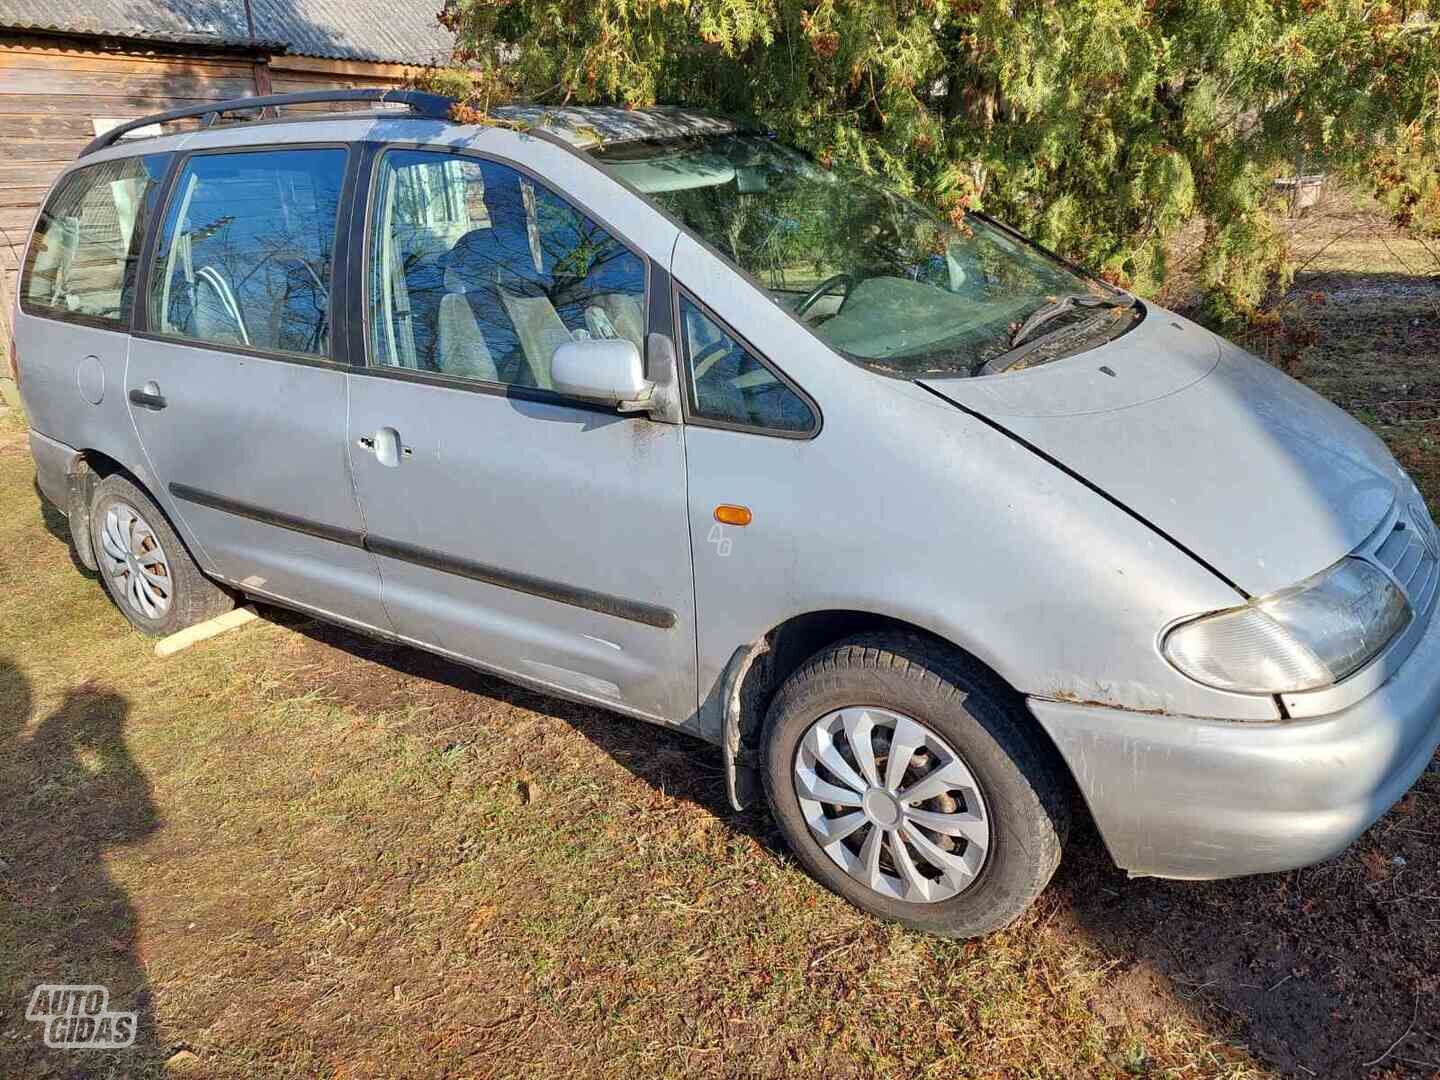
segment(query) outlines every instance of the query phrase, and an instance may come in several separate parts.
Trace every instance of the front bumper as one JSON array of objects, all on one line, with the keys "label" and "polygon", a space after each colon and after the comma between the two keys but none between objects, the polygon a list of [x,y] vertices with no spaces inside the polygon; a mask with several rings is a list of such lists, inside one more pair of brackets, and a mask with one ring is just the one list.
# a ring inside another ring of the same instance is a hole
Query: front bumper
[{"label": "front bumper", "polygon": [[1211,879],[1290,869],[1321,861],[1341,851],[1404,795],[1430,762],[1440,741],[1440,619],[1432,608],[1429,627],[1401,668],[1372,694],[1347,709],[1316,719],[1258,723],[1148,714],[1032,698],[1027,703],[1066,759],[1116,864],[1133,874],[1188,879]]}]

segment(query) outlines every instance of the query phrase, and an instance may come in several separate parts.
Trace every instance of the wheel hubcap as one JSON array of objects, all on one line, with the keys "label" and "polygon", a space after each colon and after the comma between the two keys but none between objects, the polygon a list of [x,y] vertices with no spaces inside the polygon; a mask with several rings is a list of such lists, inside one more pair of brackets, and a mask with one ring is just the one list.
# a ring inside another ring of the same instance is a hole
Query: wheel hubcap
[{"label": "wheel hubcap", "polygon": [[173,596],[173,579],[167,557],[151,527],[135,509],[126,503],[115,503],[107,509],[100,532],[101,550],[106,574],[111,580],[115,593],[129,609],[147,619],[160,619],[169,609]]},{"label": "wheel hubcap", "polygon": [[863,811],[871,824],[887,829],[895,829],[902,819],[902,810],[897,798],[883,788],[873,787],[866,792],[862,801]]},{"label": "wheel hubcap", "polygon": [[953,897],[974,883],[986,860],[990,844],[990,818],[978,781],[960,755],[931,728],[903,714],[878,708],[852,707],[829,713],[814,722],[802,738],[793,766],[800,806],[812,835],[830,858],[850,876],[882,896],[918,903],[934,903]]}]

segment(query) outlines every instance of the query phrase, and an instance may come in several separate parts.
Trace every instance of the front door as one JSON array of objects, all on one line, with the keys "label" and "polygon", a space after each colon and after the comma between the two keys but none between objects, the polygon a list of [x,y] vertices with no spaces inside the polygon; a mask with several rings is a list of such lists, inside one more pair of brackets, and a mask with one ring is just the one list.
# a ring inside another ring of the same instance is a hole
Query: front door
[{"label": "front door", "polygon": [[[489,158],[393,148],[381,156],[370,197],[370,250],[366,251],[368,366],[351,373],[349,451],[367,529],[366,544],[379,560],[385,606],[399,635],[510,675],[666,723],[686,723],[695,715],[695,648],[683,428],[568,400],[552,389],[549,361],[556,344],[578,335],[626,336],[644,348],[648,260],[528,174]],[[655,247],[668,252],[675,231],[667,236],[649,236]]]},{"label": "front door", "polygon": [[250,591],[316,609],[342,621],[387,630],[374,559],[363,549],[363,531],[345,447],[346,376],[331,354],[331,283],[339,208],[348,153],[344,148],[318,147],[196,153],[185,160],[173,187],[147,286],[147,329],[132,340],[127,380],[133,422],[161,487],[156,493],[186,523],[215,572]]}]

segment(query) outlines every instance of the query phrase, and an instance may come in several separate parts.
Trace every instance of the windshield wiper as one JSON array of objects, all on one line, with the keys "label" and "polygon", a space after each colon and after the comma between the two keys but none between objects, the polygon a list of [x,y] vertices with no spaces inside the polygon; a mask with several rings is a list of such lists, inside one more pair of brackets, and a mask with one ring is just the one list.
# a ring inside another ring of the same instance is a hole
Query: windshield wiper
[{"label": "windshield wiper", "polygon": [[[1064,326],[1010,348],[982,363],[972,370],[971,375],[994,375],[1010,370],[1038,351],[1072,338],[1083,337],[1098,329],[1113,317],[1106,314],[1095,314],[1080,322]],[[1100,299],[1096,302],[1079,305],[1068,305],[1060,310],[1068,310],[1074,306],[1128,310],[1135,306],[1134,298],[1130,298],[1129,302]]]},{"label": "windshield wiper", "polygon": [[1090,294],[1072,294],[1057,298],[1038,309],[1025,319],[1012,335],[1010,341],[1011,348],[1021,345],[1041,326],[1055,318],[1075,308],[1129,308],[1134,306],[1135,298],[1124,293],[1122,298],[1101,297]]}]

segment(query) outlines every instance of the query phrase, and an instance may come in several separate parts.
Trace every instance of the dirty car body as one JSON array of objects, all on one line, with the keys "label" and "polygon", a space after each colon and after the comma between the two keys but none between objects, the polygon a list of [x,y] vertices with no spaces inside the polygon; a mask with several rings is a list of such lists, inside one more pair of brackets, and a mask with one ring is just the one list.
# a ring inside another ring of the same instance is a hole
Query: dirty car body
[{"label": "dirty car body", "polygon": [[[789,680],[836,640],[924,641],[1013,707],[1000,725],[1029,726],[1081,791],[1117,864],[1135,874],[1207,879],[1300,866],[1339,852],[1405,792],[1440,743],[1440,541],[1420,493],[1376,438],[1334,406],[1199,326],[1099,282],[981,216],[949,223],[871,181],[827,169],[729,121],[673,110],[513,109],[497,125],[459,126],[434,108],[249,123],[96,148],[62,176],[31,241],[16,319],[16,345],[41,491],[69,515],[82,559],[101,566],[114,536],[97,527],[95,491],[116,474],[145,494],[207,580],[724,745],[733,802],[744,802],[774,745]],[[890,724],[880,748],[894,759],[909,721],[876,685],[835,701],[887,719],[812,717],[793,764],[803,781],[806,746],[853,782],[855,799],[784,794],[820,839],[806,868],[837,866],[900,906],[951,902],[1009,842],[980,759],[941,717],[916,737],[916,760],[967,759],[975,773],[907,821],[920,790],[861,751],[858,732]],[[92,225],[66,180],[100,166],[121,223],[114,287],[87,292],[73,254]],[[278,244],[234,222],[279,200],[295,233]],[[148,540],[111,568],[167,583]]]}]

